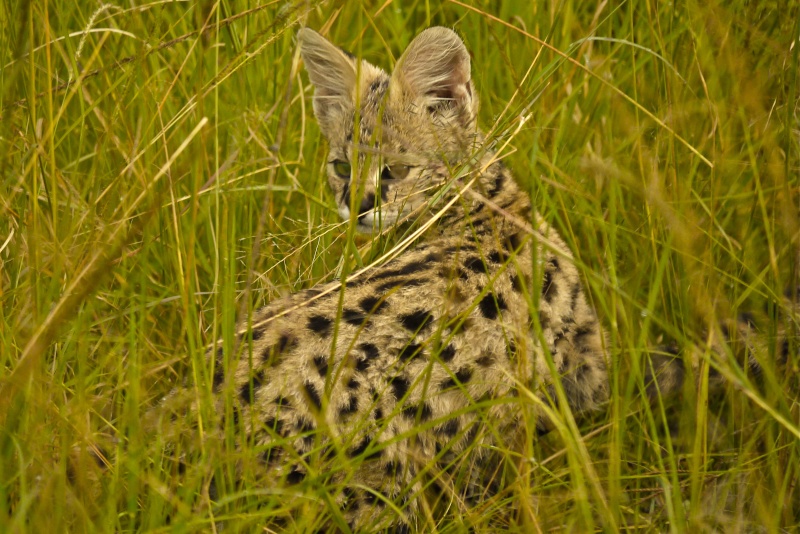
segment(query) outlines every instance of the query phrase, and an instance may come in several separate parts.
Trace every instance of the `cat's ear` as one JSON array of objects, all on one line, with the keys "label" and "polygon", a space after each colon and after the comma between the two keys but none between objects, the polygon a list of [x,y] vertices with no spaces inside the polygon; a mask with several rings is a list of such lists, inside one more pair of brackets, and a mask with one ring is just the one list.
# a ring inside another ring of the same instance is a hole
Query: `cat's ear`
[{"label": "cat's ear", "polygon": [[399,60],[393,73],[391,90],[404,101],[435,115],[455,110],[462,119],[468,121],[473,120],[477,112],[477,102],[471,80],[470,56],[463,42],[454,31],[443,27],[433,27],[422,32],[412,41]]},{"label": "cat's ear", "polygon": [[341,124],[345,116],[353,110],[357,80],[356,62],[354,58],[311,29],[303,28],[298,33],[298,40],[302,57],[311,82],[315,87],[313,102],[314,111],[323,133],[328,135],[335,124]]}]

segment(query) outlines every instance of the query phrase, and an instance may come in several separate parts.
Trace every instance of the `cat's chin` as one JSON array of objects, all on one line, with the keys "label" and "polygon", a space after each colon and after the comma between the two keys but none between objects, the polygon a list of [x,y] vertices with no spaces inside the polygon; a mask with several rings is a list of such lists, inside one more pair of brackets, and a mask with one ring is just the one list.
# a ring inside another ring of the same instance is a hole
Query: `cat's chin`
[{"label": "cat's chin", "polygon": [[364,235],[379,235],[385,230],[401,222],[400,218],[394,217],[388,222],[385,219],[382,223],[374,218],[371,214],[360,217],[355,226],[357,232]]},{"label": "cat's chin", "polygon": [[356,225],[355,228],[358,233],[365,236],[374,235],[378,235],[382,233],[388,227],[385,225],[381,226],[370,222],[363,222],[359,221]]}]

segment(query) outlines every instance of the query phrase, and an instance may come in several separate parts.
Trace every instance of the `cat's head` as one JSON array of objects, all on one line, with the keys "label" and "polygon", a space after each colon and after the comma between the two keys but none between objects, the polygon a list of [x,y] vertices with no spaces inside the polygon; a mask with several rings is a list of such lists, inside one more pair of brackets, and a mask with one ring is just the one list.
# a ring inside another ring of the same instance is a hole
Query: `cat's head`
[{"label": "cat's head", "polygon": [[410,217],[425,216],[429,201],[452,177],[454,169],[469,156],[479,135],[476,124],[478,101],[471,79],[469,55],[461,39],[450,29],[435,26],[420,33],[407,48],[390,74],[342,50],[311,29],[301,29],[298,35],[300,50],[311,81],[315,88],[313,107],[322,132],[329,142],[327,171],[340,216],[349,220],[353,210],[359,231],[371,232],[386,228]]}]

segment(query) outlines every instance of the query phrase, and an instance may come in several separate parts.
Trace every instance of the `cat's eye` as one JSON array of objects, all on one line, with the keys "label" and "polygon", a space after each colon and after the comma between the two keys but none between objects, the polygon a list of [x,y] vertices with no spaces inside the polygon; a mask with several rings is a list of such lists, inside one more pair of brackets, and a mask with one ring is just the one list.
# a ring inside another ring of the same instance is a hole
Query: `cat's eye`
[{"label": "cat's eye", "polygon": [[345,179],[349,179],[351,175],[351,166],[348,162],[340,160],[333,161],[333,168],[336,175],[340,178]]},{"label": "cat's eye", "polygon": [[396,164],[394,165],[388,165],[384,167],[381,173],[381,178],[383,181],[390,180],[401,180],[406,178],[411,170],[411,166],[405,165]]}]

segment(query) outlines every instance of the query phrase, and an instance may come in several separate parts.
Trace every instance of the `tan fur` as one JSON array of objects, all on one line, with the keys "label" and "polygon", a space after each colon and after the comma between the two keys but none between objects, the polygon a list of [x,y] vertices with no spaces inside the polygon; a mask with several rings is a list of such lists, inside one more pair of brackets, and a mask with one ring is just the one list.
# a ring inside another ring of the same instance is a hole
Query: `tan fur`
[{"label": "tan fur", "polygon": [[[311,473],[324,473],[343,488],[336,500],[353,529],[413,522],[421,487],[441,470],[441,461],[466,452],[466,461],[480,464],[490,447],[531,422],[543,430],[550,424],[539,406],[555,403],[555,384],[560,382],[570,407],[577,412],[595,409],[608,399],[607,358],[603,331],[587,300],[566,246],[556,232],[534,214],[530,201],[486,144],[476,122],[478,99],[470,77],[470,58],[459,36],[444,27],[422,31],[405,52],[390,75],[366,62],[356,60],[310,29],[300,30],[297,40],[314,89],[314,110],[329,145],[328,177],[341,214],[367,233],[410,220],[422,225],[451,200],[453,205],[415,247],[347,284],[331,282],[269,304],[239,326],[238,353],[225,355],[221,344],[212,351],[212,385],[217,398],[218,430],[231,423],[220,416],[233,413],[245,472],[268,487],[301,483]],[[360,460],[354,472],[341,472],[345,457]],[[391,501],[404,510],[400,516],[384,504]],[[488,466],[475,470],[477,483]],[[347,164],[351,174],[339,173]]]},{"label": "tan fur", "polygon": [[[303,478],[307,470],[299,459],[313,454],[315,439],[291,438],[289,451],[273,446],[277,436],[318,434],[322,442],[351,444],[344,454],[362,454],[369,458],[347,483],[353,488],[367,486],[391,501],[420,490],[419,476],[442,450],[456,455],[468,448],[481,455],[497,436],[481,426],[488,419],[496,433],[512,432],[534,407],[519,398],[524,388],[548,402],[555,369],[575,411],[592,409],[607,399],[606,360],[601,329],[581,290],[579,277],[559,236],[543,222],[530,234],[480,201],[465,197],[456,202],[431,237],[397,259],[368,273],[364,280],[341,289],[338,282],[307,291],[259,310],[252,319],[253,343],[242,343],[242,356],[216,385],[218,391],[234,391],[243,423],[242,444],[252,451],[268,451],[274,480]],[[489,150],[481,152],[482,136],[476,125],[477,99],[470,77],[469,55],[459,37],[443,27],[423,31],[404,52],[391,76],[365,62],[358,63],[311,30],[301,30],[298,43],[315,90],[314,109],[330,148],[329,161],[351,162],[352,178],[342,179],[329,164],[330,183],[344,218],[362,207],[360,229],[367,232],[412,217],[423,222],[471,180],[473,189],[522,221],[531,219],[531,202]],[[384,508],[359,502],[370,496],[355,488],[339,497],[346,516],[356,528],[369,524]],[[408,165],[410,169],[402,179],[381,180],[383,166]],[[282,315],[281,311],[329,289],[333,292]],[[361,206],[371,193],[375,203]],[[532,317],[530,301],[539,301]],[[341,312],[338,293],[344,290]],[[540,243],[557,244],[555,251]],[[221,356],[216,369],[225,367]]]}]

